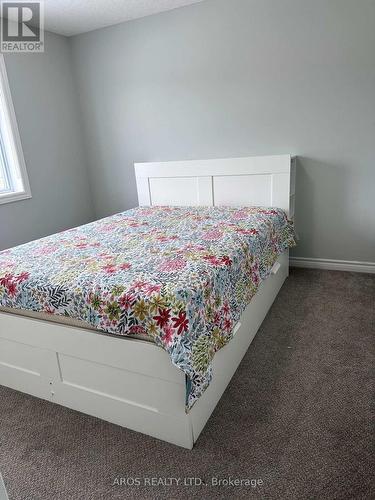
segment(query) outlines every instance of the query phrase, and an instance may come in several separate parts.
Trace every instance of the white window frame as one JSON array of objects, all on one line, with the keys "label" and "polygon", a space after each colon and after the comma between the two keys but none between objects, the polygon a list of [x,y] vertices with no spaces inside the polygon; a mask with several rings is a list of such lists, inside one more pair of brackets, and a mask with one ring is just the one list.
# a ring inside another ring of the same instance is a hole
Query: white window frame
[{"label": "white window frame", "polygon": [[0,192],[0,204],[31,198],[31,192],[18,127],[7,75],[4,56],[0,53],[0,108],[3,104],[5,108],[5,113],[0,112],[0,132],[5,154],[10,187],[7,191]]}]

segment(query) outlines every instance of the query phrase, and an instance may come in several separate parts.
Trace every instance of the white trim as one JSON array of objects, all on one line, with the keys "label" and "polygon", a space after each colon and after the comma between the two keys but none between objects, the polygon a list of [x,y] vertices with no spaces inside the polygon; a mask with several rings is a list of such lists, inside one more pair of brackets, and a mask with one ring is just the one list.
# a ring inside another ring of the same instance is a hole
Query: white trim
[{"label": "white trim", "polygon": [[375,274],[375,262],[368,262],[354,261],[340,260],[328,259],[314,258],[294,257],[290,257],[290,266],[295,267],[317,269],[329,270],[346,271],[356,272],[367,273]]},{"label": "white trim", "polygon": [[21,191],[23,192],[12,192],[1,194],[0,195],[0,204],[10,203],[13,202],[32,198],[31,192]]},{"label": "white trim", "polygon": [[0,204],[7,203],[24,199],[31,198],[32,196],[22,147],[21,140],[17,123],[16,115],[13,103],[7,74],[4,56],[0,53],[0,77],[1,85],[0,92],[3,91],[4,99],[6,104],[8,117],[10,128],[9,146],[11,150],[11,155],[16,162],[22,182],[23,189],[12,192],[8,192],[0,195]]}]

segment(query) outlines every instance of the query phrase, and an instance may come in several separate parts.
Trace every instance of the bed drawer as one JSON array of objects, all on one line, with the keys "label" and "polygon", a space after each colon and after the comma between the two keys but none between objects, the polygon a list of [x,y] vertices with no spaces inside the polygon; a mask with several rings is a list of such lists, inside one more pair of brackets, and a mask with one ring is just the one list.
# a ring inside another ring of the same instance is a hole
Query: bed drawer
[{"label": "bed drawer", "polygon": [[117,400],[137,406],[143,407],[153,411],[160,411],[161,408],[170,410],[168,407],[171,401],[178,402],[178,406],[182,408],[184,404],[184,387],[177,383],[168,382],[160,379],[156,376],[152,377],[135,372],[130,371],[61,354],[58,354],[61,382],[65,386],[100,395],[108,399]]},{"label": "bed drawer", "polygon": [[56,356],[54,352],[25,344],[0,338],[0,384],[29,393],[33,395],[47,399],[49,398],[49,381],[53,376],[55,372],[56,362]]}]

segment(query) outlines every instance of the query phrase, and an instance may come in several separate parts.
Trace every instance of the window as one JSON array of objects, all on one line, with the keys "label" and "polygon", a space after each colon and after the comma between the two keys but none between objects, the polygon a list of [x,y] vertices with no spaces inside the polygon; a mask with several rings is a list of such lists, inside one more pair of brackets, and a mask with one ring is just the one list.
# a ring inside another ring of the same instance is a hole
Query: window
[{"label": "window", "polygon": [[0,54],[0,204],[32,197],[31,196],[30,188],[24,159],[18,129],[5,67],[4,56]]}]

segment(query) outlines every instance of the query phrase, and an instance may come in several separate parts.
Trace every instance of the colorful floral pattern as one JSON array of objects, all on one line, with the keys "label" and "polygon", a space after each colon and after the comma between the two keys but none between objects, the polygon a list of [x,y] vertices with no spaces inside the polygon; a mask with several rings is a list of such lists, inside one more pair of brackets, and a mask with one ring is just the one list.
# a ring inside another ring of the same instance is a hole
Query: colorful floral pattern
[{"label": "colorful floral pattern", "polygon": [[190,408],[209,384],[211,377],[211,362],[215,353],[231,339],[233,327],[257,290],[259,285],[268,275],[278,255],[295,244],[293,228],[282,209],[250,207],[139,207],[95,222],[0,252],[0,306],[67,316],[84,321],[101,331],[119,335],[150,335],[157,344],[168,352],[173,363],[186,374],[186,409]]}]

